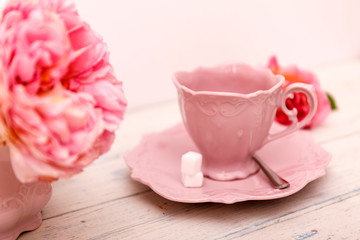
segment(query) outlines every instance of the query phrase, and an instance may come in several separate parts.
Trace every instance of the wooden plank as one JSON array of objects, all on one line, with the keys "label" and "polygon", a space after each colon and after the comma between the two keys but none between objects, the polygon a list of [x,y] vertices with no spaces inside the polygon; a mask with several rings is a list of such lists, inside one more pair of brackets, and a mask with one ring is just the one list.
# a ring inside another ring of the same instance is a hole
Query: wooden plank
[{"label": "wooden plank", "polygon": [[[272,239],[276,240],[283,239],[301,240],[324,239],[360,239],[360,196],[358,193],[355,197],[348,198],[341,200],[341,196],[337,196],[334,200],[338,197],[340,201],[317,210],[318,211],[310,211],[299,217],[288,219],[287,221],[279,219],[279,222],[269,227],[264,226],[264,229],[258,229],[246,235],[241,236],[241,239],[248,240],[257,239],[264,239],[265,236],[272,236],[265,239]],[[217,239],[234,239],[239,236],[237,232],[232,233]]]},{"label": "wooden plank", "polygon": [[103,203],[98,205],[81,209],[45,220],[42,225],[37,231],[24,234],[21,239],[79,239],[200,239],[219,238],[234,234],[238,236],[251,233],[266,226],[271,226],[281,221],[293,218],[302,218],[306,212],[316,212],[320,209],[358,195],[360,191],[360,160],[360,149],[356,147],[360,141],[360,134],[324,144],[325,149],[332,150],[334,157],[328,167],[328,175],[308,185],[305,189],[287,198],[265,201],[251,201],[229,205],[208,203],[204,204],[187,204],[172,202],[165,199],[152,192],[152,191]]},{"label": "wooden plank", "polygon": [[50,201],[43,210],[43,218],[45,219],[91,206],[96,205],[113,200],[118,199],[142,192],[148,191],[148,187],[130,179],[130,173],[123,161],[119,157],[118,161],[110,161],[90,167],[80,175],[76,176],[69,180],[64,180],[53,184],[53,195]]}]

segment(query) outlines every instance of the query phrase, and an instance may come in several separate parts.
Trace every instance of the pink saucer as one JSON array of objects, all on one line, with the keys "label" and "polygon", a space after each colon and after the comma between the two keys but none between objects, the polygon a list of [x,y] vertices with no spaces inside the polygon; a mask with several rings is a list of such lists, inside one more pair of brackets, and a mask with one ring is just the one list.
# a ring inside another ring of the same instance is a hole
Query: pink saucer
[{"label": "pink saucer", "polygon": [[[268,144],[258,151],[257,155],[275,171],[290,183],[290,188],[283,190],[274,189],[270,184],[266,176],[260,171],[256,174],[242,180],[224,181],[216,181],[205,177],[202,188],[188,188],[184,187],[181,181],[180,167],[182,154],[191,151],[197,151],[197,149],[188,135],[182,123],[161,132],[150,134],[143,137],[141,143],[125,156],[125,160],[132,171],[131,177],[135,180],[147,185],[160,195],[170,200],[181,202],[193,203],[206,202],[216,202],[229,204],[249,200],[262,200],[280,198],[290,195],[300,190],[308,183],[324,175],[326,166],[331,159],[331,155],[318,145],[314,141],[311,135],[308,131],[301,130]],[[278,128],[277,124],[273,127]]]}]

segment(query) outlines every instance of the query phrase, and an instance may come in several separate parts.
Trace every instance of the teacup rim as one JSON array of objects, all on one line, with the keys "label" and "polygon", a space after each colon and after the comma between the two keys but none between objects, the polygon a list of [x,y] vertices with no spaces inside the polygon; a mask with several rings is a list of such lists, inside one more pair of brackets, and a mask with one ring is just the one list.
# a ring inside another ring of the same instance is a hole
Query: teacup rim
[{"label": "teacup rim", "polygon": [[[265,67],[259,67],[250,65],[243,62],[233,62],[229,63],[226,63],[215,65],[211,67],[199,66],[189,71],[183,70],[185,71],[177,71],[173,74],[172,79],[174,84],[177,88],[189,93],[194,96],[201,95],[223,96],[226,97],[239,97],[248,98],[255,97],[262,94],[267,94],[273,92],[282,86],[285,80],[284,76],[279,74],[275,74],[269,69]],[[259,71],[259,70],[265,74],[270,75],[280,80],[274,85],[270,88],[265,90],[259,90],[249,93],[224,92],[210,91],[199,91],[193,90],[183,85],[178,81],[177,76],[184,73],[194,73],[198,71],[206,69],[207,70],[222,68],[229,65],[236,66],[240,65],[252,68],[251,69]]]}]

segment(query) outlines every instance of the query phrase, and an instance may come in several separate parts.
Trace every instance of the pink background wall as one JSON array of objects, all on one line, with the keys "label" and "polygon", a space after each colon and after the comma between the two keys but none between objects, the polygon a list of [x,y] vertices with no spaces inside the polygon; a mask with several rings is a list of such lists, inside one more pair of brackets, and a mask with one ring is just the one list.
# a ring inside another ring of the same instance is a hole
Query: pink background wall
[{"label": "pink background wall", "polygon": [[74,0],[82,17],[90,23],[92,27],[102,35],[109,46],[111,53],[111,60],[118,76],[123,81],[130,108],[176,98],[176,93],[171,81],[171,74],[177,70],[191,69],[199,65],[209,66],[227,61],[243,61],[253,64],[266,64],[268,57],[273,54],[277,55],[282,64],[295,63],[306,68],[360,56],[360,0],[271,0],[254,0],[250,1],[232,0]]}]

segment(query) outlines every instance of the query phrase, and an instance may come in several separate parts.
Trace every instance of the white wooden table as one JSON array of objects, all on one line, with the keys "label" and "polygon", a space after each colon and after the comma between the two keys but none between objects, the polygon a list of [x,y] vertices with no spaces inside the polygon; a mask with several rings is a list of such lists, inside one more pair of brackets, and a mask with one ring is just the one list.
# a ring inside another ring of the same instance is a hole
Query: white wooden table
[{"label": "white wooden table", "polygon": [[216,203],[191,204],[172,202],[158,195],[146,186],[134,181],[130,177],[130,172],[122,156],[138,144],[143,134],[163,130],[181,121],[176,100],[128,111],[122,125],[117,134],[117,138],[110,152],[99,159],[82,173],[69,180],[63,180],[53,183],[53,198],[43,210],[43,223],[37,230],[22,234],[19,239],[62,239],[235,239],[291,239],[295,240],[312,239],[360,239],[360,61],[351,60],[335,64],[314,68],[324,88],[335,96],[339,109],[331,114],[327,120],[319,127],[311,130],[316,141],[334,156],[327,167],[325,176],[312,182],[296,194],[276,200],[242,202],[228,205]]}]

